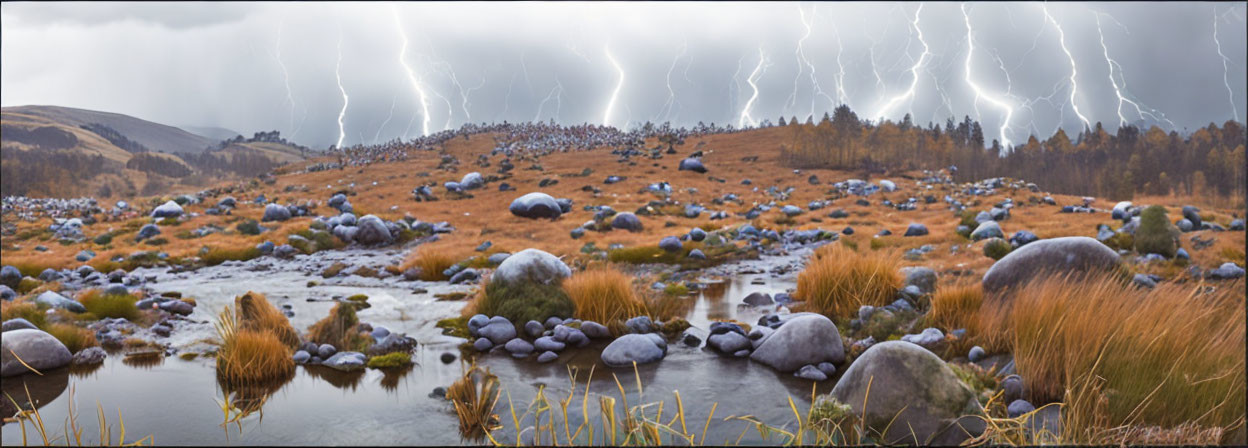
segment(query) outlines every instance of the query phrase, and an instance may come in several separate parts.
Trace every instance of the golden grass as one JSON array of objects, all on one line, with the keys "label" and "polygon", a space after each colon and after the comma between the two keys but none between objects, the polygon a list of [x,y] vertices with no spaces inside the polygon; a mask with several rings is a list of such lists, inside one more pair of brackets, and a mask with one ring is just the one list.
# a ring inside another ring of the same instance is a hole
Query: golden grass
[{"label": "golden grass", "polygon": [[329,315],[312,325],[308,332],[308,340],[320,344],[328,343],[334,346],[340,351],[364,351],[371,337],[363,335],[357,329],[358,320],[353,304],[339,302],[331,310]]},{"label": "golden grass", "polygon": [[216,329],[223,343],[217,354],[216,368],[218,379],[227,384],[250,384],[273,381],[279,381],[289,378],[294,372],[293,351],[271,332],[261,329],[252,329],[242,328],[232,308],[227,306],[216,321]]},{"label": "golden grass", "polygon": [[92,314],[97,318],[124,318],[133,322],[138,318],[139,312],[136,306],[137,298],[129,294],[119,295],[107,295],[97,289],[92,289],[85,292],[78,297],[78,301]]},{"label": "golden grass", "polygon": [[249,291],[245,294],[235,298],[235,305],[238,311],[238,322],[241,329],[270,332],[274,335],[288,347],[295,349],[300,343],[300,338],[285,316],[270,302],[261,294]]},{"label": "golden grass", "polygon": [[1245,379],[1245,313],[1242,282],[1219,284],[1213,293],[1201,293],[1203,285],[1164,284],[1147,292],[1125,285],[1110,276],[1079,281],[1065,276],[1035,280],[1014,293],[1012,307],[980,310],[981,333],[977,336],[988,347],[1007,349],[1014,354],[1017,369],[1026,381],[1028,398],[1035,404],[1065,399],[1067,427],[1076,442],[1108,428],[1154,426],[1171,428],[1186,424],[1208,427],[1228,427],[1244,419]]},{"label": "golden grass", "polygon": [[240,247],[211,247],[208,252],[201,256],[201,260],[208,265],[215,265],[223,263],[227,261],[244,261],[253,259],[258,257],[262,254],[259,249],[253,246],[247,245]]},{"label": "golden grass", "polygon": [[458,263],[459,259],[450,253],[445,251],[429,247],[424,247],[419,250],[409,257],[402,267],[404,270],[415,267],[420,270],[419,280],[428,281],[444,281],[449,279],[443,273],[445,270]]},{"label": "golden grass", "polygon": [[931,308],[926,317],[927,325],[948,330],[964,328],[970,329],[974,326],[983,298],[982,286],[979,281],[946,286],[936,289],[931,298]]},{"label": "golden grass", "polygon": [[76,353],[84,348],[94,347],[99,345],[93,331],[72,324],[62,323],[54,323],[46,326],[45,331],[64,344],[71,353]]},{"label": "golden grass", "polygon": [[816,312],[832,317],[845,317],[853,315],[862,305],[881,306],[894,302],[896,292],[903,281],[899,272],[900,262],[894,251],[878,251],[859,253],[837,244],[828,244],[817,249],[803,271],[799,275],[795,297],[804,302],[801,306],[804,310]]},{"label": "golden grass", "polygon": [[[36,442],[44,446],[113,446],[114,442],[112,430],[112,425],[108,424],[103,408],[97,403],[98,438],[93,442],[83,438],[85,428],[80,427],[77,421],[77,411],[74,398],[75,392],[74,386],[69,387],[68,412],[64,424],[64,432],[60,434],[50,433],[37,406],[20,406],[15,398],[6,393],[4,398],[20,411],[10,419],[6,417],[5,422],[6,426],[10,421],[16,421],[20,426],[22,446],[30,446],[26,425],[28,421],[32,423],[33,431],[39,438]],[[149,435],[131,442],[125,442],[126,428],[124,419],[118,410],[119,435],[116,440],[116,446],[146,446],[155,444],[154,435]],[[28,388],[25,389],[26,403],[35,403]]]},{"label": "golden grass", "polygon": [[630,277],[616,270],[608,268],[599,268],[577,273],[563,282],[563,287],[575,305],[576,317],[601,323],[626,319],[646,313],[645,304],[632,289]]},{"label": "golden grass", "polygon": [[44,328],[46,325],[46,315],[34,302],[14,300],[12,301],[0,301],[0,320],[5,321],[16,318],[23,318],[39,328]]},{"label": "golden grass", "polygon": [[460,435],[471,440],[479,441],[491,431],[497,428],[498,416],[493,410],[501,395],[500,383],[495,375],[491,374],[488,368],[483,369],[474,365],[464,372],[461,378],[455,381],[447,390],[446,398],[453,404],[459,423]]}]

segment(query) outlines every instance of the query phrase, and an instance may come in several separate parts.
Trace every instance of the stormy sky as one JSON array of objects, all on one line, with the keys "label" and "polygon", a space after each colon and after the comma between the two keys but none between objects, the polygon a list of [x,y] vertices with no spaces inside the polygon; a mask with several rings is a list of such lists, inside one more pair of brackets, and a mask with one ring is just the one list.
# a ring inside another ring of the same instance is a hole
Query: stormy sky
[{"label": "stormy sky", "polygon": [[633,127],[648,120],[690,126],[700,121],[748,125],[781,116],[816,117],[844,102],[865,118],[897,120],[909,112],[919,124],[969,116],[984,123],[986,138],[1019,143],[1030,133],[1048,136],[1059,126],[1076,133],[1085,121],[1116,129],[1120,122],[1156,124],[1179,132],[1248,115],[1245,3],[1235,3],[769,3],[284,3],[4,3],[0,8],[0,105],[65,105],[123,113],[166,124],[222,127],[244,133],[275,129],[294,141],[319,148],[413,137],[473,122],[548,120]]}]

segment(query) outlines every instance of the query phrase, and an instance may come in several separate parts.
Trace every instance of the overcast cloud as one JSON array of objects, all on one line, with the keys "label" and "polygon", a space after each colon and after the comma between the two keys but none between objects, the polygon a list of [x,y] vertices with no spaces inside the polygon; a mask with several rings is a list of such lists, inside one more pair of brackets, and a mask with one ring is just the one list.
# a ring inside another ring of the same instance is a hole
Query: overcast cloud
[{"label": "overcast cloud", "polygon": [[[471,122],[549,120],[632,126],[650,120],[691,126],[699,121],[737,124],[793,116],[821,115],[843,101],[864,117],[898,119],[908,112],[920,123],[970,115],[984,122],[986,137],[1022,141],[1030,131],[1048,135],[1058,126],[1077,131],[1085,118],[1116,130],[1119,120],[1155,122],[1181,131],[1248,115],[1245,3],[1058,3],[1045,6],[1039,3],[966,3],[932,3],[849,3],[521,3],[104,3],[5,3],[0,6],[0,105],[52,104],[124,113],[165,124],[222,127],[245,133],[275,129],[303,144],[324,148],[340,140],[338,118],[344,102],[338,81],[349,99],[340,137],[347,145],[423,134]],[[968,17],[975,37],[968,72]],[[411,67],[415,87],[401,61]],[[618,85],[615,107],[607,108]],[[1077,71],[1071,84],[1071,57]],[[401,55],[404,34],[410,44]]]}]

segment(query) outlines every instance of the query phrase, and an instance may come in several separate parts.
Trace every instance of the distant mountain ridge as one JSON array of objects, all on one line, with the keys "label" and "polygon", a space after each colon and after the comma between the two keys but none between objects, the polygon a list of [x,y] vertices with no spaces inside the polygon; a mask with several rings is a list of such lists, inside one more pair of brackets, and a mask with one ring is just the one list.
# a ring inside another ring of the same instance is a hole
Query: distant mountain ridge
[{"label": "distant mountain ridge", "polygon": [[215,139],[192,133],[177,127],[152,122],[122,114],[56,106],[17,106],[0,109],[4,115],[18,114],[43,118],[55,122],[72,125],[76,127],[85,125],[98,124],[106,126],[153,151],[173,153],[194,153],[201,152],[224,138]]}]

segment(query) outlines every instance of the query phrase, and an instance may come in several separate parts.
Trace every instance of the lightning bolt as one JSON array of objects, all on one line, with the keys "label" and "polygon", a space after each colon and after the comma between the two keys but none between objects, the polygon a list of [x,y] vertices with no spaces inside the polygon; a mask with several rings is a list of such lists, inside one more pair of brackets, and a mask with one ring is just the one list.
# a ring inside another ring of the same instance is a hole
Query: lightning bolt
[{"label": "lightning bolt", "polygon": [[1074,112],[1083,123],[1086,129],[1090,127],[1090,120],[1082,114],[1079,109],[1076,101],[1078,85],[1077,84],[1077,67],[1076,62],[1065,43],[1064,36],[1064,32],[1059,23],[1051,16],[1047,10],[1047,4],[1042,4],[1042,9],[1046,18],[1055,28],[1058,32],[1060,46],[1068,58],[1071,68],[1069,79],[1070,85],[1070,103]]},{"label": "lightning bolt", "polygon": [[747,122],[752,127],[757,126],[757,122],[753,118],[750,113],[754,103],[757,99],[759,95],[759,90],[757,85],[757,81],[765,69],[766,58],[762,47],[760,45],[759,50],[759,60],[758,64],[748,77],[747,82],[753,90],[752,95],[743,107],[738,120],[738,128],[744,128]]},{"label": "lightning bolt", "polygon": [[[1126,103],[1132,105],[1140,118],[1148,117],[1156,121],[1164,120],[1170,123],[1173,129],[1174,123],[1164,117],[1164,115],[1150,108],[1150,111],[1145,111],[1143,107],[1137,102],[1130,99],[1124,93],[1126,90],[1125,74],[1124,76],[1121,65],[1110,57],[1107,46],[1105,42],[1101,21],[1101,13],[1093,11],[1096,21],[1098,34],[1104,57],[1106,61],[1109,72],[1109,78],[1114,91],[1118,99],[1117,114],[1120,120],[1119,125],[1122,126],[1128,124],[1123,112],[1123,104]],[[1114,76],[1115,68],[1116,66],[1119,77],[1123,80],[1121,88]],[[1110,19],[1116,21],[1111,15]],[[1157,115],[1161,115],[1160,119]]]},{"label": "lightning bolt", "polygon": [[1218,34],[1218,17],[1216,5],[1214,8],[1213,31],[1213,37],[1218,54],[1222,60],[1223,70],[1223,76],[1224,84],[1228,92],[1228,97],[1233,113],[1234,121],[1239,121],[1238,111],[1233,98],[1233,90],[1230,85],[1228,80],[1229,64],[1230,60],[1222,51]]},{"label": "lightning bolt", "polygon": [[514,72],[509,83],[507,91],[504,98],[504,107],[499,115],[495,119],[496,122],[499,118],[505,118],[507,113],[509,109],[510,101],[511,96],[514,85],[516,79],[519,74],[515,73]]},{"label": "lightning bolt", "polygon": [[337,83],[343,99],[343,105],[338,116],[337,121],[339,129],[339,136],[335,148],[341,149],[345,135],[344,120],[349,102],[349,98],[343,86],[340,71],[342,59],[342,53],[341,49],[342,39],[342,34],[340,30],[337,46],[337,60],[335,72]]},{"label": "lightning bolt", "polygon": [[978,116],[978,101],[982,98],[1000,109],[1004,110],[1004,117],[999,130],[999,134],[1002,146],[1006,147],[1010,147],[1010,141],[1006,135],[1010,120],[1013,114],[1013,110],[1011,106],[1003,101],[983,91],[975,82],[972,76],[972,70],[971,66],[974,50],[974,38],[971,24],[965,3],[962,3],[961,8],[967,30],[967,50],[965,62],[965,80],[975,93],[975,100],[974,102]]},{"label": "lightning bolt", "polygon": [[279,65],[283,74],[283,78],[287,100],[290,106],[290,124],[288,129],[292,129],[292,133],[291,138],[298,134],[299,128],[295,127],[295,104],[289,78],[289,74],[287,68],[284,63],[281,56],[281,38],[284,25],[284,21],[279,22],[275,47],[275,58]]},{"label": "lightning bolt", "polygon": [[874,115],[882,120],[895,104],[906,99],[913,99],[919,78],[919,69],[923,66],[923,62],[927,59],[930,49],[922,34],[919,24],[923,3],[920,3],[916,10],[912,24],[913,29],[917,32],[918,38],[924,49],[919,58],[911,68],[912,80],[909,88],[904,92],[888,100],[880,110]]},{"label": "lightning bolt", "polygon": [[[422,123],[422,135],[427,136],[430,134],[429,127],[430,121],[429,106],[427,96],[424,88],[417,78],[413,69],[406,61],[406,54],[409,44],[409,40],[400,20],[398,12],[397,6],[392,5],[392,13],[395,25],[402,42],[400,50],[397,56],[399,64],[403,67],[409,82],[416,94],[416,100],[421,109]],[[409,134],[405,131],[404,138]]]},{"label": "lightning bolt", "polygon": [[[813,19],[808,22],[804,10],[799,2],[798,6],[799,18],[806,32],[797,42],[796,56],[799,70],[795,77],[793,90],[788,102],[789,107],[795,106],[797,97],[799,81],[807,67],[809,71],[809,76],[813,91],[809,116],[814,114],[818,96],[823,96],[831,103],[835,105],[835,101],[823,91],[816,75],[816,69],[812,62],[806,57],[803,44],[811,36],[813,29]],[[816,6],[812,6],[812,15],[817,13]],[[840,64],[840,55],[838,51],[838,67]],[[843,69],[839,79],[843,79]],[[840,45],[839,34],[838,36],[838,49]],[[843,92],[838,87],[838,93]]]},{"label": "lightning bolt", "polygon": [[547,97],[540,102],[537,112],[534,117],[533,122],[540,122],[540,117],[545,104],[554,97],[556,101],[556,105],[557,109],[553,118],[558,120],[559,110],[561,107],[561,96],[563,92],[563,87],[556,76],[555,82],[555,86],[547,96]]},{"label": "lightning bolt", "polygon": [[397,101],[397,97],[392,97],[392,104],[389,113],[387,117],[378,128],[372,141],[376,144],[379,140],[380,134],[387,124],[391,121]]},{"label": "lightning bolt", "polygon": [[656,122],[661,119],[665,120],[670,119],[673,108],[679,104],[676,100],[675,93],[671,83],[671,76],[677,65],[681,57],[685,55],[687,51],[687,40],[680,48],[680,50],[673,60],[672,64],[667,72],[665,80],[669,95],[666,101],[664,102],[654,120]]},{"label": "lightning bolt", "polygon": [[618,78],[616,85],[610,96],[608,103],[604,111],[603,122],[603,126],[610,126],[610,118],[616,102],[625,80],[625,73],[617,61],[611,53],[608,46],[604,44],[604,52],[609,62],[617,72]]},{"label": "lightning bolt", "polygon": [[[836,58],[836,62],[838,69],[836,89],[838,104],[847,104],[847,94],[844,88],[844,78],[846,73],[845,68],[842,62],[842,56],[844,52],[842,40],[839,34],[839,29],[833,20],[832,27],[838,50]],[[813,114],[813,102],[812,104],[812,116]],[[812,78],[813,76],[813,65],[812,68]]]}]

